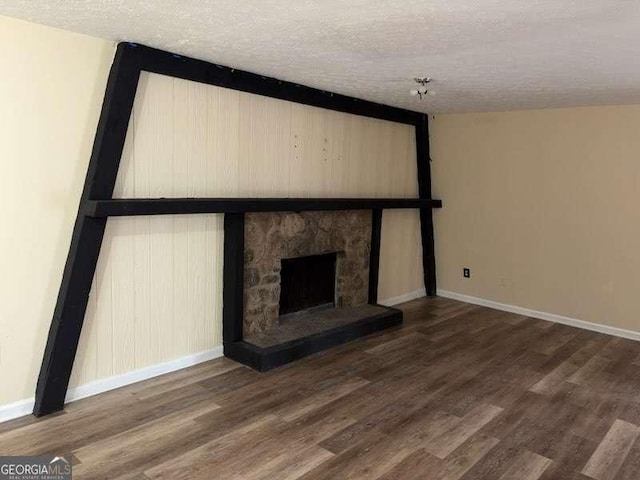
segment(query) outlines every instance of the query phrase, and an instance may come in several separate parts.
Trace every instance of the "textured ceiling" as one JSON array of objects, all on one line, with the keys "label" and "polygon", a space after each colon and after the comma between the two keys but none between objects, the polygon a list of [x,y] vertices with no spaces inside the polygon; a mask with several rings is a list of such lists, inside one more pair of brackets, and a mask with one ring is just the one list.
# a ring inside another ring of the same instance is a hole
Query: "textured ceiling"
[{"label": "textured ceiling", "polygon": [[[350,0],[246,0],[242,1],[188,0],[46,0],[2,0],[0,13],[107,39],[132,41],[254,72],[383,103],[426,112],[480,111],[584,105],[640,103],[640,3],[636,0],[409,0],[398,1]],[[409,95],[414,76],[431,76],[436,95],[422,101]]]}]

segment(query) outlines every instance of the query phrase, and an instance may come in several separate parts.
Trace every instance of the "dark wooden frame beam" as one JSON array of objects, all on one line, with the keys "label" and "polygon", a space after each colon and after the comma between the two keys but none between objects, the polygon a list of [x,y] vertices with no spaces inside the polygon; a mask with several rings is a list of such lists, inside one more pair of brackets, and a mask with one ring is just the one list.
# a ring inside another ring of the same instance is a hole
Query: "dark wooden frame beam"
[{"label": "dark wooden frame beam", "polygon": [[379,263],[382,222],[383,209],[372,209],[372,225],[370,249],[369,268],[368,291],[368,304],[378,304]]},{"label": "dark wooden frame beam", "polygon": [[[428,116],[425,114],[421,114],[415,126],[417,171],[418,178],[419,196],[422,199],[431,199],[432,193],[431,185],[430,152]],[[431,208],[421,208],[420,213],[421,235],[423,258],[423,270],[425,290],[428,296],[435,296],[437,291],[436,281],[435,249],[433,219],[433,213]]]},{"label": "dark wooden frame beam", "polygon": [[86,217],[82,212],[90,199],[108,199],[112,196],[140,74],[136,52],[122,43],[117,49],[107,82],[102,108],[96,132],[78,213],[72,235],[71,243],[64,270],[36,388],[34,414],[38,416],[62,409],[76,352],[107,219]]},{"label": "dark wooden frame beam", "polygon": [[[415,126],[420,198],[413,206],[385,206],[380,203],[370,203],[368,208],[420,208],[426,292],[430,295],[435,294],[435,266],[431,209],[440,206],[439,201],[430,199],[430,174],[428,160],[428,121],[425,115],[419,113],[320,90],[173,54],[133,43],[119,43],[109,75],[86,178],[44,354],[36,389],[34,414],[38,416],[62,410],[64,402],[108,216],[183,213],[204,213],[223,211],[236,215],[241,211],[260,211],[248,209],[242,210],[232,200],[212,199],[153,199],[113,200],[112,196],[141,71],[146,71],[357,115],[407,124]],[[255,205],[269,201],[282,202],[301,199],[237,199],[236,202],[251,201]],[[371,202],[416,202],[416,199],[362,199]],[[307,199],[303,206],[310,207],[326,200]],[[349,199],[349,209],[355,208],[357,199]],[[336,201],[344,203],[347,199],[333,199],[334,209],[339,207]]]},{"label": "dark wooden frame beam", "polygon": [[410,199],[398,198],[392,199],[370,198],[247,198],[163,198],[159,199],[121,199],[88,201],[85,206],[84,215],[99,218],[114,216],[216,213],[272,212],[285,211],[307,211],[406,209],[424,208],[422,209],[440,208],[442,204],[441,200],[423,199]]},{"label": "dark wooden frame beam", "polygon": [[407,124],[415,125],[420,113],[359,99],[265,76],[173,54],[168,52],[140,45],[135,46],[142,52],[139,65],[142,70],[198,82],[260,95],[352,114]]},{"label": "dark wooden frame beam", "polygon": [[244,259],[245,217],[244,213],[229,213],[224,215],[224,236],[223,289],[223,340],[224,344],[239,342],[243,339],[243,322],[236,320],[243,317],[244,301]]}]

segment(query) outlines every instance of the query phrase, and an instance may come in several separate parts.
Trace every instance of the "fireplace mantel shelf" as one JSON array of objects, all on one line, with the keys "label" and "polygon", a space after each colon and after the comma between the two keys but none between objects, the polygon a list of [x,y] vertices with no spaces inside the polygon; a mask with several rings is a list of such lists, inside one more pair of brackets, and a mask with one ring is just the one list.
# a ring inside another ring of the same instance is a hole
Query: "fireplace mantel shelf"
[{"label": "fireplace mantel shelf", "polygon": [[90,217],[101,217],[176,214],[231,213],[258,212],[298,211],[353,210],[392,209],[409,209],[442,208],[442,201],[435,199],[401,198],[158,198],[152,199],[137,199],[90,200],[86,202],[84,214]]}]

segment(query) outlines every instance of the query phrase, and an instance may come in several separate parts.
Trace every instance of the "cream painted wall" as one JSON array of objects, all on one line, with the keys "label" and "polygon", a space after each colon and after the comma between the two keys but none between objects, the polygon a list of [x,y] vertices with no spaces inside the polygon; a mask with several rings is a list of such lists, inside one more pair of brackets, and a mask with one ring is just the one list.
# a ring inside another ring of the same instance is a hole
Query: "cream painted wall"
[{"label": "cream painted wall", "polygon": [[[497,113],[439,115],[431,122],[431,136],[434,197],[443,199],[444,209],[435,212],[436,250],[439,288],[494,301],[640,332],[640,318],[637,299],[640,288],[640,207],[640,106],[620,106]],[[463,266],[471,268],[471,279],[462,277]]]},{"label": "cream painted wall", "polygon": [[[203,196],[364,197],[416,197],[417,193],[414,129],[410,126],[366,118],[152,74],[142,74],[114,196],[118,197]],[[221,344],[222,284],[222,215],[121,218],[109,220],[72,379],[72,386],[209,349]],[[418,213],[414,211],[397,211],[384,213],[379,294],[382,300],[422,289],[422,276]]]},{"label": "cream painted wall", "polygon": [[0,177],[0,217],[3,221],[0,239],[0,405],[32,397],[71,235],[108,73],[114,51],[113,43],[0,16],[0,60],[2,67],[0,78],[0,157],[3,167]]}]

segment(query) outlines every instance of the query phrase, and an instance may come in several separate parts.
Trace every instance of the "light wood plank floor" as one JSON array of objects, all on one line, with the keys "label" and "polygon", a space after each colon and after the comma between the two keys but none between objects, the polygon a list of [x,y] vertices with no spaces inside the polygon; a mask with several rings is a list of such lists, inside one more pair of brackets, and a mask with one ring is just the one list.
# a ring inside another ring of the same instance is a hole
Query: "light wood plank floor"
[{"label": "light wood plank floor", "polygon": [[74,478],[185,479],[264,479],[497,480],[563,479],[635,480],[640,479],[640,343],[438,298],[417,300],[403,305],[406,323],[400,328],[377,334],[261,375],[224,358],[68,405],[66,412],[40,420],[27,417],[0,425],[0,454],[74,454]]}]

